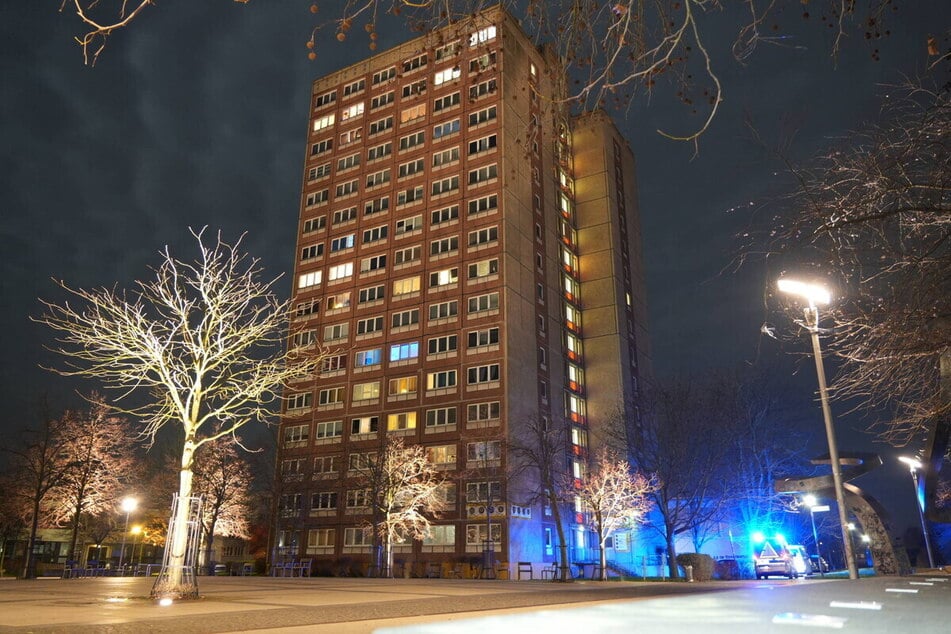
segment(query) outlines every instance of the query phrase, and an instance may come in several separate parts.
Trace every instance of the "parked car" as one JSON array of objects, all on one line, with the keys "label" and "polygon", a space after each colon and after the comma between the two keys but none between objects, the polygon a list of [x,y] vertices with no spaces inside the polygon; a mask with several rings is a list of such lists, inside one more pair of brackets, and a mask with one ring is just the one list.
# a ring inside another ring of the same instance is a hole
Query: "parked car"
[{"label": "parked car", "polygon": [[798,577],[798,573],[794,566],[792,558],[789,554],[784,552],[780,554],[762,554],[763,556],[755,557],[755,573],[757,579],[762,579],[771,576],[784,576],[790,579],[794,579]]},{"label": "parked car", "polygon": [[829,572],[829,568],[828,564],[825,559],[817,555],[809,555],[809,561],[812,573],[824,573]]}]

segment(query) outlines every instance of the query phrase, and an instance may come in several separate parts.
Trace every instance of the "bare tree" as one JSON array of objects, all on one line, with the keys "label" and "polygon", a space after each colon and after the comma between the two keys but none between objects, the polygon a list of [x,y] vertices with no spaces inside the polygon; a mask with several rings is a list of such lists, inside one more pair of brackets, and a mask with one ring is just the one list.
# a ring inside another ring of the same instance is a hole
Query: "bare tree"
[{"label": "bare tree", "polygon": [[243,538],[249,537],[249,518],[251,511],[251,493],[252,477],[250,465],[236,449],[235,443],[219,440],[201,447],[195,459],[194,491],[203,497],[202,516],[202,540],[205,552],[205,563],[209,568],[209,574],[213,573],[212,564],[214,536],[218,535]]},{"label": "bare tree", "polygon": [[730,469],[724,474],[727,494],[732,500],[732,512],[744,526],[754,526],[771,531],[782,523],[784,514],[798,510],[795,503],[788,494],[775,492],[774,483],[781,478],[806,475],[814,468],[805,454],[809,439],[797,426],[793,418],[798,410],[788,393],[771,378],[779,373],[767,369],[734,374],[723,373],[715,378],[714,388],[722,393],[724,433],[730,438],[729,459]]},{"label": "bare tree", "polygon": [[650,509],[652,503],[649,497],[654,485],[650,480],[643,475],[632,471],[631,464],[620,458],[610,450],[603,450],[596,455],[595,468],[589,471],[577,494],[585,504],[588,515],[588,524],[597,535],[600,549],[600,580],[607,580],[607,567],[605,545],[608,538],[617,530],[640,522]]},{"label": "bare tree", "polygon": [[[709,15],[733,8],[721,0],[623,0],[615,2],[596,0],[496,0],[348,0],[331,4],[314,2],[310,7],[315,25],[307,45],[309,59],[316,59],[318,51],[332,53],[334,44],[362,38],[370,52],[377,48],[378,30],[406,28],[421,34],[458,23],[499,4],[513,14],[536,42],[546,44],[559,62],[558,74],[571,78],[570,101],[586,107],[612,106],[625,109],[632,94],[653,92],[659,82],[667,81],[675,95],[692,114],[699,114],[702,120],[688,133],[659,132],[673,139],[696,141],[716,115],[723,93],[716,69],[718,62],[708,51],[707,42],[712,36]],[[732,55],[744,63],[761,44],[784,45],[783,10],[808,22],[811,10],[818,24],[836,27],[830,52],[835,56],[845,36],[853,30],[872,40],[888,36],[891,3],[883,0],[815,0],[806,11],[799,10],[803,0],[743,0],[730,15],[737,32]],[[94,64],[112,34],[144,15],[154,0],[133,0],[108,3],[97,0],[62,0],[60,11],[76,15],[86,33],[76,37],[87,64]],[[928,37],[926,50],[934,64],[949,57],[934,37]],[[403,18],[403,25],[391,15]],[[249,0],[234,0],[244,5]]]},{"label": "bare tree", "polygon": [[430,535],[431,517],[446,509],[441,489],[444,481],[434,465],[428,458],[423,447],[419,445],[405,446],[402,438],[392,437],[384,432],[376,452],[360,462],[356,469],[360,483],[365,486],[372,519],[367,528],[372,531],[381,545],[380,566],[382,575],[391,577],[393,573],[393,544],[406,539],[421,539]]},{"label": "bare tree", "polygon": [[48,524],[44,520],[44,506],[54,489],[63,485],[75,465],[68,457],[65,448],[67,437],[60,433],[63,421],[44,417],[44,422],[38,430],[27,430],[23,432],[22,446],[9,446],[2,449],[11,455],[10,472],[13,476],[12,489],[5,490],[5,495],[15,500],[13,506],[29,529],[22,573],[23,578],[33,578],[36,574],[33,552],[38,530],[42,524]]},{"label": "bare tree", "polygon": [[669,572],[672,579],[679,576],[676,560],[676,537],[717,522],[722,518],[728,497],[725,475],[728,471],[731,441],[723,422],[724,408],[717,391],[704,386],[699,380],[675,380],[663,385],[655,383],[643,394],[640,420],[619,420],[624,431],[619,435],[633,464],[640,472],[651,474],[656,484],[649,493],[663,524],[655,527],[664,537],[667,547]]},{"label": "bare tree", "polygon": [[69,525],[71,532],[68,557],[78,561],[77,543],[83,517],[114,511],[129,482],[135,478],[137,462],[133,435],[126,420],[110,414],[107,406],[101,403],[101,395],[93,392],[88,398],[90,405],[85,411],[68,412],[61,420],[57,433],[63,436],[63,455],[73,466],[65,475],[62,483],[51,491],[44,503],[49,521],[57,525]]},{"label": "bare tree", "polygon": [[[833,395],[883,419],[877,428],[883,438],[899,447],[924,436],[934,420],[951,416],[951,400],[940,394],[941,359],[951,369],[951,216],[951,96],[946,87],[930,91],[918,85],[902,95],[901,90],[890,92],[885,110],[887,122],[853,134],[805,167],[793,168],[799,190],[790,196],[783,213],[770,221],[766,252],[778,255],[783,268],[813,267],[836,288],[834,304],[830,308],[835,331],[823,330],[824,346],[842,361],[831,388]],[[796,309],[777,302],[774,307]]]},{"label": "bare tree", "polygon": [[551,512],[558,539],[559,565],[559,580],[566,583],[571,577],[567,537],[562,513],[569,500],[568,492],[574,490],[574,483],[569,477],[567,450],[568,444],[566,428],[553,425],[546,419],[532,419],[520,425],[521,435],[513,439],[508,449],[514,459],[512,479],[522,476],[534,485],[526,500],[527,506],[540,502]]},{"label": "bare tree", "polygon": [[[266,423],[284,385],[313,378],[323,353],[316,342],[282,352],[289,309],[271,290],[276,280],[262,281],[259,261],[249,260],[240,250],[240,239],[232,246],[219,237],[210,247],[203,242],[204,230],[192,233],[199,246],[199,258],[191,264],[176,259],[166,246],[153,280],[139,281],[130,293],[107,288],[91,290],[73,289],[62,282],[58,284],[84,307],[44,302],[46,313],[36,320],[59,332],[57,351],[69,360],[65,367],[53,370],[65,376],[91,376],[120,395],[112,404],[118,411],[142,420],[141,436],[153,442],[157,432],[170,422],[181,427],[182,437],[177,509],[174,517],[168,568],[153,589],[153,596],[197,597],[197,582],[184,578],[189,500],[193,493],[194,452],[203,445],[232,435],[249,422]],[[132,394],[147,393],[141,404],[129,404]]]}]

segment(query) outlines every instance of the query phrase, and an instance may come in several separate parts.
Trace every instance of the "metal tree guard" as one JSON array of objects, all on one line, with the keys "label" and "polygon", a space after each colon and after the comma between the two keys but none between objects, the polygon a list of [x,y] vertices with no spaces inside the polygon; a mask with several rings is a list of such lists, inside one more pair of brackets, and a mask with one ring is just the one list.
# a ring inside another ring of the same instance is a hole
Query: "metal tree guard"
[{"label": "metal tree guard", "polygon": [[[198,598],[197,566],[201,534],[201,514],[202,500],[201,496],[180,498],[176,492],[173,498],[171,514],[163,557],[162,567],[157,578],[152,587],[151,596],[156,597],[174,596],[178,598]],[[186,548],[183,564],[173,566],[170,562],[172,550],[171,546],[176,527],[179,504],[188,504]]]}]

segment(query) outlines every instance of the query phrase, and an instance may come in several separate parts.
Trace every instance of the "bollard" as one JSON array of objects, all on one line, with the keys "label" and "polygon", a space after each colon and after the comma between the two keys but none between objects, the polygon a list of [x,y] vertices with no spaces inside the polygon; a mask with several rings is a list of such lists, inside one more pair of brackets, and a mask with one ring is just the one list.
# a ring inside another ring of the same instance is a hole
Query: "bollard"
[{"label": "bollard", "polygon": [[693,571],[693,565],[685,565],[684,568],[687,582],[694,582]]}]

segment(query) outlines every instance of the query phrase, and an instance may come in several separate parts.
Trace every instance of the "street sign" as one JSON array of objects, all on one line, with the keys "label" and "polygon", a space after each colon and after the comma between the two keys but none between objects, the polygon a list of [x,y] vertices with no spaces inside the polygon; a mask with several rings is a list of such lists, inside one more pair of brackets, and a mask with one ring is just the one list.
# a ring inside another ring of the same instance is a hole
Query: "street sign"
[{"label": "street sign", "polygon": [[830,506],[828,505],[817,505],[810,508],[813,513],[818,512],[826,512],[830,511]]}]

